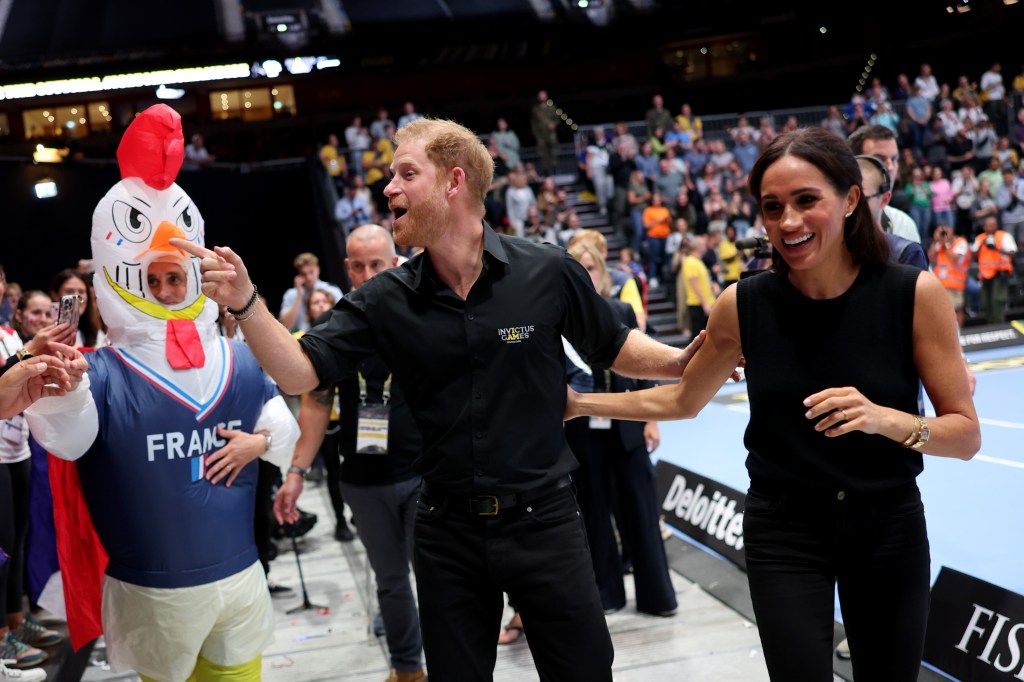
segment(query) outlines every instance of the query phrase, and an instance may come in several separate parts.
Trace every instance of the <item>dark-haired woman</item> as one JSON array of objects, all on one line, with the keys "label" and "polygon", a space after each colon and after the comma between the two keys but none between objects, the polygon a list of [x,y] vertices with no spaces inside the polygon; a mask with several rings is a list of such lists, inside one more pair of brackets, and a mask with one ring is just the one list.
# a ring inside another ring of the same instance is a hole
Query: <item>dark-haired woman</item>
[{"label": "dark-haired woman", "polygon": [[[751,595],[770,677],[788,682],[829,679],[832,668],[833,594],[837,586],[856,679],[917,680],[926,626],[930,576],[928,544],[923,508],[915,479],[923,467],[922,454],[970,459],[980,447],[980,431],[962,362],[952,306],[939,281],[929,273],[887,264],[888,248],[882,233],[875,229],[862,194],[860,168],[842,140],[821,129],[805,129],[782,135],[765,150],[750,173],[750,190],[759,205],[774,253],[772,270],[729,287],[715,304],[704,343],[678,384],[627,394],[571,394],[566,417],[585,415],[664,420],[696,416],[744,356],[751,417],[745,436],[751,485],[744,515],[744,538]],[[919,381],[924,383],[937,415],[926,420],[916,411]]]},{"label": "dark-haired woman", "polygon": [[65,269],[56,274],[51,281],[50,288],[50,298],[57,303],[65,295],[78,295],[80,302],[80,309],[75,346],[93,348],[106,345],[105,335],[95,301],[95,297],[91,283],[87,278],[73,269]]}]

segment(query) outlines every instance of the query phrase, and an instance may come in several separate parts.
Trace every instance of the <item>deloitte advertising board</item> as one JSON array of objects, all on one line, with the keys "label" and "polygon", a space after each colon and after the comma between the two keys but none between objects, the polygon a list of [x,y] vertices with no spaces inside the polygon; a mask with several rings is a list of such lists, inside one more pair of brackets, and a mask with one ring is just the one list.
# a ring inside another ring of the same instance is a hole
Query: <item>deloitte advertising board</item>
[{"label": "deloitte advertising board", "polygon": [[743,514],[745,495],[727,486],[659,459],[656,466],[656,479],[658,496],[665,522],[691,538],[712,549],[744,569],[745,563],[743,548]]}]

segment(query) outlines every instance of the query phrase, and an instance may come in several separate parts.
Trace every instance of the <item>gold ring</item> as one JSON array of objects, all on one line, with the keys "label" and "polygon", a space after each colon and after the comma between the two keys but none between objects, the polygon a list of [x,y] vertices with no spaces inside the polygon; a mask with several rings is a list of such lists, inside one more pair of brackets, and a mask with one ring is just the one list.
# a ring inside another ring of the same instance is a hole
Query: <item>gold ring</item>
[{"label": "gold ring", "polygon": [[231,471],[233,469],[233,465],[231,464],[227,464],[225,468],[226,468],[227,471]]}]

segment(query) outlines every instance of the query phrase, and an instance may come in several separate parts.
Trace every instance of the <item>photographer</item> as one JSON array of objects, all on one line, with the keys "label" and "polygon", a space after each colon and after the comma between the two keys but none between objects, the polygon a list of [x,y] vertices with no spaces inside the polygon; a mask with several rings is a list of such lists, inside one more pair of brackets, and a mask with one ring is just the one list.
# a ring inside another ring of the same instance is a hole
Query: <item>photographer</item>
[{"label": "photographer", "polygon": [[934,272],[951,297],[956,313],[958,327],[963,328],[965,313],[965,290],[971,256],[969,245],[965,238],[956,235],[952,227],[941,223],[935,230],[929,252],[929,258]]},{"label": "photographer", "polygon": [[976,237],[971,249],[977,256],[981,286],[981,308],[988,324],[997,324],[1003,322],[1008,293],[1008,282],[1013,270],[1012,257],[1017,251],[1017,246],[1012,236],[1000,228],[996,216],[988,216],[982,224],[983,232]]}]

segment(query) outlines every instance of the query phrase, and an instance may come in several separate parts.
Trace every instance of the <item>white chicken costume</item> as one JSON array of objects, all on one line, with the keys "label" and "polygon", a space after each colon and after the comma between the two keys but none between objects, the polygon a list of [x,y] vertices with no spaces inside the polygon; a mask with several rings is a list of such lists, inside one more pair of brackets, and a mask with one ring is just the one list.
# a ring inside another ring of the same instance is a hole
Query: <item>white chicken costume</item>
[{"label": "white chicken costume", "polygon": [[[286,465],[299,432],[291,412],[244,344],[224,339],[216,333],[217,305],[201,294],[198,261],[168,243],[173,236],[204,244],[204,221],[186,193],[173,182],[184,158],[180,116],[166,105],[155,105],[136,118],[127,130],[117,152],[122,178],[98,204],[93,217],[92,242],[97,300],[111,346],[90,354],[86,381],[66,396],[39,401],[27,417],[33,434],[53,455],[74,462],[89,515],[108,558],[102,589],[102,619],[111,665],[116,670],[133,669],[145,678],[170,682],[192,679],[259,679],[261,653],[272,637],[273,611],[254,541],[253,526],[257,465],[245,465],[230,486],[206,480],[206,458],[229,443],[216,426],[248,433],[265,430],[272,446],[261,456]],[[154,263],[174,275],[174,295],[167,295]],[[74,568],[64,567],[65,582]]]}]

